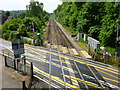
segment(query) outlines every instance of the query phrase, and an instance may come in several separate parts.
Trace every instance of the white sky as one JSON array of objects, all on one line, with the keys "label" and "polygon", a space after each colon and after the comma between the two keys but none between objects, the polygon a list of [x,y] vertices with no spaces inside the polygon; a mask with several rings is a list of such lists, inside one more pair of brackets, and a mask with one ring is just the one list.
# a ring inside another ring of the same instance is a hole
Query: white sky
[{"label": "white sky", "polygon": [[[26,5],[29,5],[30,0],[0,0],[0,10],[5,10],[6,12],[7,10],[26,10]],[[44,10],[46,10],[47,12],[52,13],[54,9],[55,10],[59,4],[62,4],[62,2],[60,0],[37,0],[37,1],[44,3]],[[35,1],[36,1],[36,0]]]}]

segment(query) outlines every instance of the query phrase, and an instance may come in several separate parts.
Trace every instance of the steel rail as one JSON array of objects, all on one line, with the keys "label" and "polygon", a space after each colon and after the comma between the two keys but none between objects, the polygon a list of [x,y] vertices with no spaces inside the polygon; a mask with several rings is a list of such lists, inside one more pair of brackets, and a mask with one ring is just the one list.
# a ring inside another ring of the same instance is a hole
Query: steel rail
[{"label": "steel rail", "polygon": [[[98,82],[102,88],[102,89],[106,89],[105,88],[99,80],[95,74],[92,70],[88,65],[85,60],[84,61],[86,65],[89,69],[95,78]],[[71,54],[72,59],[73,57],[73,63],[74,61],[75,65],[78,69],[79,72],[79,69],[75,61],[74,60],[73,56]],[[70,43],[72,47],[73,47],[71,43]],[[61,31],[60,29],[61,33],[63,32]],[[66,39],[67,39],[67,38],[66,37]],[[68,46],[67,47],[68,49]]]},{"label": "steel rail", "polygon": [[[84,59],[80,57],[76,56],[72,56],[76,59],[81,59],[78,61],[82,61],[86,60],[86,62],[94,65],[97,66],[110,70],[117,72],[119,72],[118,69],[111,68],[113,67],[107,64],[102,63],[97,61],[94,61],[90,59]],[[39,48],[39,49],[48,50],[46,51],[50,50],[48,48],[40,47]],[[52,52],[57,53],[57,51],[53,49],[51,49]],[[69,57],[71,55],[69,54],[64,54],[64,55]]]},{"label": "steel rail", "polygon": [[95,78],[99,83],[102,88],[102,89],[106,89],[105,88],[100,81],[92,70],[86,62],[85,59],[84,61],[86,65],[89,69]]},{"label": "steel rail", "polygon": [[[62,70],[63,78],[65,86],[65,89],[67,90],[66,81],[63,68],[62,65],[63,67],[61,58],[60,53],[58,47],[58,42],[56,38],[55,39],[57,45],[57,49],[58,53],[61,66]],[[54,24],[53,25],[55,29],[57,29],[54,22],[53,21]],[[55,37],[57,37],[56,33],[55,32]],[[54,29],[54,31],[55,31],[55,30]]]},{"label": "steel rail", "polygon": [[[99,80],[95,74],[92,70],[87,64],[85,60],[84,61],[86,65],[89,69],[95,78],[103,89],[105,88]],[[79,74],[80,72],[80,71],[75,61],[74,60],[73,56],[72,56],[74,64],[75,64],[76,68],[78,68]],[[86,84],[85,86],[87,86]],[[72,45],[71,44],[71,46],[72,46]],[[67,47],[68,49],[68,46]]]},{"label": "steel rail", "polygon": [[[80,76],[83,80],[83,82],[87,90],[89,90],[84,78],[83,77],[83,76],[78,67],[76,64],[76,61],[75,63],[74,59],[71,54],[70,55],[72,58],[75,65]],[[66,45],[67,49],[69,48],[68,45]],[[58,28],[59,32],[63,33],[61,32]],[[65,42],[68,44],[70,42]],[[72,47],[71,46],[71,48],[72,48]]]}]

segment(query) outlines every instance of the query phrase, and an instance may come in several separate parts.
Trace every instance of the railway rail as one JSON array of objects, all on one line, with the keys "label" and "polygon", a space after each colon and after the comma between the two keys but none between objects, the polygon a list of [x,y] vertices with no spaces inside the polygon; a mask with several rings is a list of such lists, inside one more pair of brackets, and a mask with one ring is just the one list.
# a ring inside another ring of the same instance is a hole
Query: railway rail
[{"label": "railway rail", "polygon": [[[56,24],[54,20],[51,20],[51,24],[52,23],[54,28],[50,31],[48,31],[53,33],[55,37],[51,36],[50,35],[52,34],[49,34],[50,40],[52,37],[53,42],[52,40],[51,43],[55,42],[56,42],[55,45],[57,45],[57,50],[59,58],[61,65],[62,68],[61,56],[60,58],[61,55],[59,55],[63,53],[60,53],[59,48],[58,50],[59,45],[62,45],[68,49],[71,48],[73,48],[72,44],[70,43],[60,29]],[[77,76],[83,80],[83,84],[85,84],[81,87],[83,88],[87,88],[85,89],[89,90],[90,86],[89,88],[89,84],[88,86],[86,82],[88,80],[82,75],[85,73],[82,73],[76,62],[74,60],[74,56],[70,54],[71,59],[73,59],[74,66],[76,67],[75,71],[76,69],[79,74],[79,76]],[[102,89],[106,89],[105,88],[98,78],[94,72],[93,70],[92,72],[91,66],[90,68],[88,64],[87,66],[87,62],[83,59],[83,60],[85,63],[86,67],[89,71],[90,74],[91,72],[91,77],[92,75],[95,79],[97,85],[98,84]],[[66,82],[63,67],[62,70],[65,86],[66,86]],[[80,85],[77,86],[78,88],[82,88],[80,87],[81,85],[80,86],[81,83],[78,84]],[[51,45],[53,44],[49,44]]]}]

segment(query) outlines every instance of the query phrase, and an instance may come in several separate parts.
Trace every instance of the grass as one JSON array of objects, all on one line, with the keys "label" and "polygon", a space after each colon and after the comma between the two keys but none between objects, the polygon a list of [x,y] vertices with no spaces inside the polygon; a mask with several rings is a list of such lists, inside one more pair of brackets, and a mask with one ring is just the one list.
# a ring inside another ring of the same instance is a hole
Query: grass
[{"label": "grass", "polygon": [[87,53],[88,51],[88,43],[87,45],[88,41],[84,41],[82,38],[80,41],[76,41],[79,45],[79,46],[85,50]]},{"label": "grass", "polygon": [[67,30],[69,32],[74,35],[78,35],[77,34],[76,32],[71,32],[74,30],[70,30],[72,29],[66,26],[61,24],[63,28]]}]

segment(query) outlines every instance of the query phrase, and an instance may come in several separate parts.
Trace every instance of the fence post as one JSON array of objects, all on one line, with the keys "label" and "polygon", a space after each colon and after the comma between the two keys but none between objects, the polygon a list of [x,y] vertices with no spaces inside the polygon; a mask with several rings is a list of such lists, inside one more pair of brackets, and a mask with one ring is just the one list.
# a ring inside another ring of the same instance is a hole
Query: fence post
[{"label": "fence post", "polygon": [[26,72],[26,57],[24,55],[24,61],[23,59],[24,63],[24,71],[23,71],[25,76]]},{"label": "fence post", "polygon": [[90,54],[90,44],[88,44],[88,54]]},{"label": "fence post", "polygon": [[33,65],[31,61],[30,73],[30,79],[29,88],[30,90],[32,86],[33,76]]},{"label": "fence post", "polygon": [[19,70],[18,67],[18,59],[16,60],[17,62],[17,72]]},{"label": "fence post", "polygon": [[2,51],[3,55],[4,57],[4,51]]},{"label": "fence post", "polygon": [[5,66],[7,66],[7,56],[5,56]]},{"label": "fence post", "polygon": [[25,81],[22,81],[23,90],[27,90],[26,86]]},{"label": "fence post", "polygon": [[9,52],[8,54],[8,59],[9,57]]},{"label": "fence post", "polygon": [[96,60],[97,52],[95,48],[94,53],[94,60]]},{"label": "fence post", "polygon": [[14,58],[14,70],[16,70],[16,63]]}]

